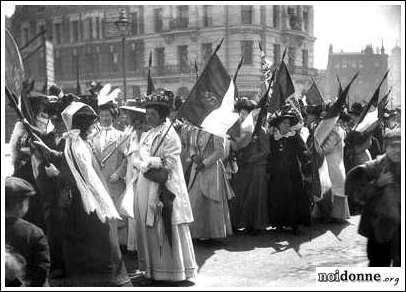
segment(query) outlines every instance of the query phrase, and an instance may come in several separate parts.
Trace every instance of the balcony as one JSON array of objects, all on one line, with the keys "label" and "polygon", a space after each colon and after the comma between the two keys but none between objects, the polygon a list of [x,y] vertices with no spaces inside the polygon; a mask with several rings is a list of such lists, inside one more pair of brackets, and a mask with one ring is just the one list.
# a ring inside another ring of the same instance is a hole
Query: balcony
[{"label": "balcony", "polygon": [[203,17],[203,27],[208,27],[213,25],[212,17]]}]

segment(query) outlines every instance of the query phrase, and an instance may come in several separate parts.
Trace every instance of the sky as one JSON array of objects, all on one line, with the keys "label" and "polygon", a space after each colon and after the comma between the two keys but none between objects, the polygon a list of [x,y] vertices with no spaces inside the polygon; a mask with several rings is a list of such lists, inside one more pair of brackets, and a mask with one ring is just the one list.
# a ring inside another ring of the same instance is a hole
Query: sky
[{"label": "sky", "polygon": [[[367,44],[371,44],[374,49],[378,46],[380,47],[382,40],[387,53],[397,44],[401,46],[401,8],[400,4],[394,5],[388,5],[384,2],[378,5],[366,1],[364,2],[314,2],[314,35],[316,39],[314,46],[314,62],[313,66],[318,69],[326,69],[327,65],[329,44],[332,44],[335,52],[343,50],[345,52],[360,52]],[[2,8],[5,8],[5,14],[10,17],[14,11],[14,5],[3,1]],[[258,4],[268,3],[270,2],[258,2]]]},{"label": "sky", "polygon": [[396,44],[401,45],[401,5],[366,5],[368,2],[353,4],[348,2],[341,4],[330,3],[322,5],[314,4],[314,36],[317,38],[314,47],[314,67],[318,69],[326,69],[327,65],[329,43],[333,45],[333,51],[338,52],[342,50],[345,52],[360,52],[367,44],[371,44],[375,51],[376,46],[381,46],[382,38],[386,53],[390,53],[390,51]]}]

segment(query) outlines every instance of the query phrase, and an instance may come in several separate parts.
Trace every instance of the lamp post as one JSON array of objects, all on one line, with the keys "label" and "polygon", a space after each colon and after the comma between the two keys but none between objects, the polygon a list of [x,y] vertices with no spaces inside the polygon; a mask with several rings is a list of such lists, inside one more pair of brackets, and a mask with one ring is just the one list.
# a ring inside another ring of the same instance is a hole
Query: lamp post
[{"label": "lamp post", "polygon": [[130,23],[129,22],[125,9],[121,9],[119,17],[117,21],[115,21],[115,24],[118,29],[121,33],[122,37],[122,60],[123,80],[123,91],[124,103],[126,100],[126,73],[125,52],[125,39],[127,31],[127,29]]}]

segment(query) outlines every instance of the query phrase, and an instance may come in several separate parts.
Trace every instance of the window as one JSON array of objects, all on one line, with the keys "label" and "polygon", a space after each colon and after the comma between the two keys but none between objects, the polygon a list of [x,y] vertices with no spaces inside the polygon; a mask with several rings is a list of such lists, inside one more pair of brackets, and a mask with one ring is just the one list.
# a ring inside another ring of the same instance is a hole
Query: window
[{"label": "window", "polygon": [[201,55],[204,63],[206,63],[210,57],[212,53],[212,44],[210,43],[203,43],[201,47]]},{"label": "window", "polygon": [[208,27],[208,26],[212,25],[212,20],[210,16],[209,18],[209,6],[205,5],[204,7],[203,5],[203,25],[204,27]]},{"label": "window", "polygon": [[96,17],[96,39],[100,39],[101,37],[100,33],[100,29],[101,25],[100,24],[101,20],[100,17]]},{"label": "window", "polygon": [[178,61],[180,72],[185,73],[183,72],[188,72],[188,47],[185,45],[181,46],[178,46]]},{"label": "window", "polygon": [[56,75],[60,76],[63,72],[62,67],[62,59],[59,51],[55,51],[55,75]]},{"label": "window", "polygon": [[245,6],[241,6],[241,14],[242,24],[252,24],[253,18],[253,6],[247,5],[243,5]]},{"label": "window", "polygon": [[253,62],[253,41],[241,41],[241,45],[242,55],[244,56],[244,60],[243,63],[249,65],[251,65]]},{"label": "window", "polygon": [[155,50],[156,60],[156,64],[158,68],[159,69],[163,69],[163,67],[165,64],[165,56],[164,52],[165,48],[156,48]]},{"label": "window", "polygon": [[278,28],[279,28],[279,6],[273,6],[273,27]]},{"label": "window", "polygon": [[289,47],[288,52],[288,67],[290,72],[294,72],[296,57],[296,49],[293,47]]},{"label": "window", "polygon": [[309,9],[307,8],[305,8],[303,12],[303,16],[304,28],[305,31],[308,31],[309,27]]},{"label": "window", "polygon": [[177,27],[181,28],[185,28],[188,26],[189,20],[189,7],[187,6],[177,6]]},{"label": "window", "polygon": [[142,41],[135,41],[132,45],[132,60],[129,67],[130,70],[139,72],[139,71],[143,70],[144,64],[145,63],[144,56],[144,42]]},{"label": "window", "polygon": [[294,8],[290,7],[288,7],[289,25],[292,30],[300,30],[300,25],[299,20],[297,16]]},{"label": "window", "polygon": [[93,38],[93,20],[92,18],[88,18],[88,25],[89,39],[92,40]]},{"label": "window", "polygon": [[131,33],[135,35],[138,34],[138,12],[135,12],[131,14]]},{"label": "window", "polygon": [[304,68],[308,68],[308,50],[304,49],[306,50],[302,50],[302,65]]},{"label": "window", "polygon": [[158,9],[154,9],[154,22],[155,32],[161,32],[163,28],[162,13],[162,9],[160,8]]},{"label": "window", "polygon": [[273,47],[273,63],[276,64],[280,61],[281,55],[281,48],[280,44],[274,44]]},{"label": "window", "polygon": [[76,19],[76,21],[72,21],[72,42],[74,42],[74,43],[79,41],[79,23]]},{"label": "window", "polygon": [[54,33],[54,37],[53,39],[56,44],[61,44],[62,42],[62,24],[60,23],[55,23],[54,28],[55,32]]}]

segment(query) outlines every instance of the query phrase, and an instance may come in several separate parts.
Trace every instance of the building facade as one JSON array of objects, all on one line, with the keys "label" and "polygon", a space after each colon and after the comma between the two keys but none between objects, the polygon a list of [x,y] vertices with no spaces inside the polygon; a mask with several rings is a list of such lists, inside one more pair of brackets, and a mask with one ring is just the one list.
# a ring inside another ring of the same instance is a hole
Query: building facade
[{"label": "building facade", "polygon": [[[339,78],[343,87],[347,84],[355,73],[359,71],[359,75],[352,85],[350,90],[349,97],[350,104],[357,102],[363,103],[368,102],[384,75],[388,69],[388,56],[385,52],[383,45],[380,49],[378,48],[374,51],[371,45],[367,45],[364,50],[358,53],[337,52],[333,52],[333,48],[330,44],[327,71],[327,88],[324,89],[327,93],[327,98],[334,98],[337,96],[338,88],[337,75]],[[380,91],[380,97],[382,97],[386,92],[388,88],[388,80],[386,79],[383,84]]]},{"label": "building facade", "polygon": [[[285,60],[288,64],[298,94],[310,85],[310,77],[315,75],[317,71],[313,68],[313,49],[315,38],[313,34],[313,7],[305,5],[244,5],[234,6],[196,5],[112,6],[16,6],[15,14],[12,19],[12,30],[21,48],[45,27],[47,39],[52,41],[54,49],[55,82],[67,91],[86,93],[89,84],[92,80],[111,83],[113,87],[123,88],[123,65],[122,35],[114,23],[119,17],[120,10],[124,9],[130,22],[125,33],[125,65],[127,99],[146,93],[148,60],[152,51],[152,64],[151,73],[156,87],[171,88],[175,93],[186,96],[196,82],[195,61],[199,71],[202,71],[209,56],[219,42],[224,36],[224,42],[218,53],[227,70],[233,75],[242,54],[245,58],[237,82],[240,94],[252,97],[257,92],[263,78],[259,67],[260,60],[258,42],[262,44],[268,58],[274,61],[280,61],[283,50],[287,49]],[[42,58],[33,58],[25,64],[27,74],[38,80],[38,89],[44,86],[43,79],[45,68],[40,63]]]},{"label": "building facade", "polygon": [[391,94],[391,98],[389,103],[389,107],[394,108],[401,106],[401,63],[401,49],[399,46],[395,46],[391,51],[391,55],[389,57],[389,66],[390,70],[388,78],[388,82],[389,88],[392,88]]}]

